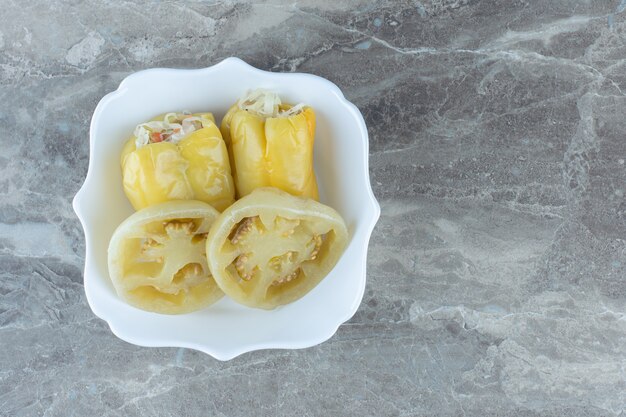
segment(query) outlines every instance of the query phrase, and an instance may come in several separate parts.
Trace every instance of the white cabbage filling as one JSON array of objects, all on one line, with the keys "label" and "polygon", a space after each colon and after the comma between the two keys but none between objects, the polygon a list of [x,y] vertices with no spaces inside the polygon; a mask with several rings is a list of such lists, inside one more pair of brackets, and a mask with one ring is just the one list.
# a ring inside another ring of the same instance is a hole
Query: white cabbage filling
[{"label": "white cabbage filling", "polygon": [[183,112],[179,113],[167,113],[164,117],[163,121],[151,121],[137,125],[134,131],[136,148],[138,149],[151,143],[162,142],[166,142],[177,143],[192,132],[208,126],[213,123],[211,120],[203,117],[192,116],[190,112]]},{"label": "white cabbage filling", "polygon": [[304,103],[300,103],[286,110],[280,110],[281,100],[277,94],[267,90],[261,89],[257,89],[250,92],[243,98],[238,101],[238,107],[243,110],[250,111],[262,117],[289,117],[300,113],[306,105]]}]

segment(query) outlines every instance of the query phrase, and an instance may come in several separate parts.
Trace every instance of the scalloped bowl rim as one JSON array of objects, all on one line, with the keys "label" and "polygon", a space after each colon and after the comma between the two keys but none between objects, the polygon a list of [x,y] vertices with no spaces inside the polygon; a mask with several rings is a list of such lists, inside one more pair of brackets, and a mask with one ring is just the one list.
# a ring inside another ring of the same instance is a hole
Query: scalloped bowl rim
[{"label": "scalloped bowl rim", "polygon": [[[263,349],[297,349],[311,347],[326,341],[334,335],[341,324],[345,323],[356,313],[364,294],[368,244],[374,227],[380,217],[380,207],[374,195],[369,178],[369,142],[367,129],[362,115],[356,106],[345,98],[340,89],[333,83],[324,78],[312,74],[302,73],[274,73],[255,68],[238,58],[230,57],[210,67],[195,69],[154,68],[138,71],[129,75],[123,79],[116,90],[105,95],[99,102],[95,109],[91,120],[89,145],[90,149],[88,170],[83,184],[76,194],[72,202],[73,208],[83,227],[85,238],[85,257],[84,280],[85,291],[88,303],[95,315],[107,322],[112,332],[119,338],[135,345],[151,347],[174,347],[189,348],[203,352],[219,360],[229,360],[247,352]],[[298,77],[322,84],[335,95],[339,102],[349,110],[358,127],[362,144],[362,155],[365,171],[363,172],[368,203],[361,218],[364,229],[361,242],[351,242],[358,245],[363,275],[353,303],[344,315],[338,316],[332,325],[327,325],[324,332],[320,330],[306,338],[260,342],[220,349],[210,345],[177,339],[170,339],[166,336],[145,338],[124,330],[123,326],[112,318],[104,305],[99,302],[98,295],[94,291],[90,273],[93,261],[91,254],[93,238],[90,225],[87,221],[83,201],[94,178],[94,159],[95,133],[103,111],[117,97],[123,94],[135,84],[147,76],[154,75],[171,75],[184,76],[205,73],[208,77],[212,72],[229,67],[243,67],[246,71],[259,73],[266,77]]]}]

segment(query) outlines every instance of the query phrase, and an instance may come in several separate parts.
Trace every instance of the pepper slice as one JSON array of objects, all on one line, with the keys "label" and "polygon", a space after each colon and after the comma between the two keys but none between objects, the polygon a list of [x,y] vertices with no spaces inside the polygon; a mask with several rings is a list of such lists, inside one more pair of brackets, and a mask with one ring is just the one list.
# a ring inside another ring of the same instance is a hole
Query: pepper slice
[{"label": "pepper slice", "polygon": [[309,292],[328,274],[338,261],[347,244],[348,234],[344,221],[335,210],[313,200],[296,197],[275,188],[266,187],[257,189],[228,208],[216,219],[208,235],[206,248],[209,266],[218,285],[226,294],[239,303],[252,307],[270,309],[297,300]]},{"label": "pepper slice", "polygon": [[247,195],[257,188],[268,186],[276,187],[297,196],[318,199],[318,189],[313,166],[313,150],[315,130],[315,113],[312,108],[301,104],[294,106],[283,104],[276,94],[263,90],[255,90],[230,108],[221,123],[221,131],[229,150],[230,160],[238,197]]},{"label": "pepper slice", "polygon": [[186,114],[180,113],[171,113],[156,118],[152,121],[138,126],[135,135],[128,140],[122,152],[121,161],[124,191],[132,205],[137,210],[166,201],[195,199],[209,203],[219,210],[223,210],[234,202],[235,189],[231,173],[228,152],[218,127],[215,125],[213,117],[210,113]]},{"label": "pepper slice", "polygon": [[173,201],[154,205],[136,212],[121,223],[112,236],[108,250],[108,262],[110,277],[119,296],[129,304],[144,310],[166,314],[178,314],[190,312],[206,307],[221,298],[223,294],[214,281],[207,264],[205,247],[207,234],[211,225],[220,212],[204,202],[190,200],[188,201]]}]

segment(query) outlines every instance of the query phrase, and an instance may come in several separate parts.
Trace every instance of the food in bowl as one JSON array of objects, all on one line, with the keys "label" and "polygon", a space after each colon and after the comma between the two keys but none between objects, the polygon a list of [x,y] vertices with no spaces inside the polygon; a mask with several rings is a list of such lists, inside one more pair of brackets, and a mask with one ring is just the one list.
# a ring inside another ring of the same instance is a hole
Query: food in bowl
[{"label": "food in bowl", "polygon": [[227,295],[237,302],[251,307],[269,309],[295,301],[305,295],[321,281],[337,263],[347,244],[348,234],[344,221],[334,209],[311,199],[297,197],[275,188],[258,188],[248,195],[240,199],[218,216],[212,226],[206,241],[206,249],[209,266],[218,285]]},{"label": "food in bowl", "polygon": [[120,224],[114,232],[109,244],[108,253],[108,262],[110,277],[119,296],[128,303],[143,310],[166,314],[180,314],[195,311],[210,305],[221,298],[223,294],[212,277],[206,258],[206,238],[212,224],[219,214],[217,210],[205,202],[190,200],[177,200],[150,206],[134,213]]},{"label": "food in bowl", "polygon": [[[91,118],[89,167],[84,183],[73,199],[73,207],[85,233],[84,284],[86,299],[93,313],[109,325],[114,335],[127,342],[143,346],[183,347],[197,350],[220,360],[229,360],[243,353],[261,349],[285,348],[290,349],[310,347],[326,340],[358,310],[366,283],[368,242],[381,210],[372,192],[368,172],[368,141],[367,128],[357,107],[348,101],[338,87],[324,78],[310,74],[268,72],[252,67],[240,59],[231,57],[223,60],[208,68],[194,69],[154,69],[138,71],[125,78],[117,89],[110,92],[100,100]],[[321,201],[337,210],[348,225],[349,243],[337,264],[326,278],[302,299],[270,311],[246,308],[226,296],[208,308],[182,315],[151,314],[127,304],[117,295],[109,275],[106,252],[114,230],[133,211],[123,191],[120,164],[120,151],[138,123],[168,112],[189,109],[194,112],[214,111],[219,126],[220,115],[248,91],[261,86],[276,92],[288,103],[305,102],[316,110],[315,169]]]},{"label": "food in bowl", "polygon": [[[124,192],[137,212],[124,221],[115,232],[109,246],[109,266],[114,285],[121,298],[140,309],[169,314],[190,312],[212,304],[224,293],[239,303],[251,307],[270,309],[295,301],[305,295],[327,275],[337,262],[347,244],[348,234],[345,222],[335,210],[318,202],[318,191],[313,165],[315,114],[312,108],[301,104],[293,106],[282,103],[278,95],[266,90],[254,90],[230,108],[222,123],[224,141],[211,113],[169,113],[137,126],[124,147],[121,158]],[[235,190],[240,199],[234,203]],[[218,218],[216,209],[224,212]],[[231,176],[231,162],[235,181]]]},{"label": "food in bowl", "polygon": [[270,91],[258,89],[251,92],[234,104],[227,112],[221,124],[221,130],[231,158],[231,166],[239,198],[249,194],[258,187],[276,187],[297,196],[301,196],[318,200],[318,188],[313,166],[313,151],[316,121],[314,109],[302,103],[293,106],[283,103],[278,95]]},{"label": "food in bowl", "polygon": [[173,200],[200,200],[210,204],[221,211],[234,202],[235,190],[230,168],[228,153],[220,132],[211,113],[200,113],[194,114],[184,112],[161,115],[148,122],[139,124],[134,130],[134,134],[126,143],[122,151],[121,160],[124,192],[133,206],[137,210],[156,204]]}]

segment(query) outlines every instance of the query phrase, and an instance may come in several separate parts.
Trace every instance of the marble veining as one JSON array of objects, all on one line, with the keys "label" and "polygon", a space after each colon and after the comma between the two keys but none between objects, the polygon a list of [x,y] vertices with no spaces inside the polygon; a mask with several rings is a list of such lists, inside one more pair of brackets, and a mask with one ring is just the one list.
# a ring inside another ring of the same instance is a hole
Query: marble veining
[{"label": "marble veining", "polygon": [[[215,416],[340,415],[393,416],[626,416],[626,0],[581,1],[483,0],[345,0],[167,2],[0,0],[0,389],[0,416]],[[305,350],[253,352],[224,363],[188,349],[136,347],[117,339],[87,306],[82,283],[85,239],[70,204],[87,171],[89,118],[99,99],[133,71],[154,67],[198,68],[208,66],[235,55],[264,70],[311,72],[334,81],[364,114],[370,135],[370,176],[383,213],[370,241],[367,291],[357,314],[326,343]]]}]

